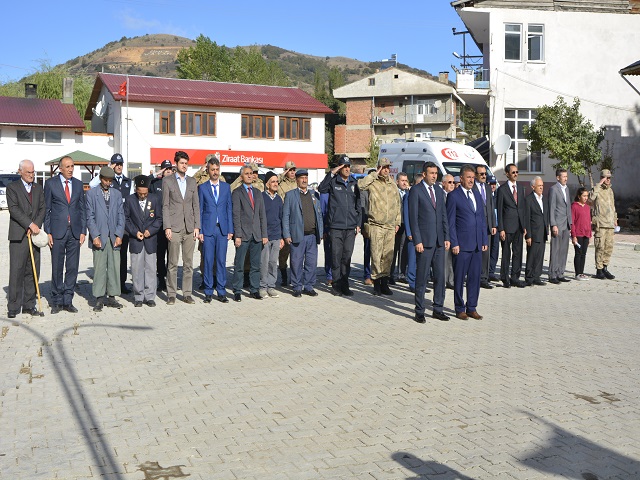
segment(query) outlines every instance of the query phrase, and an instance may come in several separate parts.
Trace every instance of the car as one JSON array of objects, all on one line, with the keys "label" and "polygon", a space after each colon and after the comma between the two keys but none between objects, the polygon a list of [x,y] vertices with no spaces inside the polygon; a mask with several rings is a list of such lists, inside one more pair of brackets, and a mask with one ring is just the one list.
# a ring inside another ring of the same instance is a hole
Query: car
[{"label": "car", "polygon": [[6,188],[8,184],[12,182],[20,179],[20,175],[16,174],[0,174],[0,209],[4,209],[8,207],[6,196]]}]

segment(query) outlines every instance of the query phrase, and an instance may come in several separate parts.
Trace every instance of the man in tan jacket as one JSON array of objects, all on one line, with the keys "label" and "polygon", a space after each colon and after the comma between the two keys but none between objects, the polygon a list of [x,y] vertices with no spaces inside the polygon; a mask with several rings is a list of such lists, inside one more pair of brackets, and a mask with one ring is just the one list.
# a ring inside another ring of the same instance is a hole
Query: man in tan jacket
[{"label": "man in tan jacket", "polygon": [[391,295],[392,293],[389,287],[389,279],[393,255],[395,234],[399,229],[401,221],[400,199],[396,185],[389,176],[391,162],[383,156],[378,163],[378,169],[358,181],[359,190],[368,191],[369,200],[368,219],[364,225],[366,234],[371,239],[371,275],[374,285],[374,295]]},{"label": "man in tan jacket", "polygon": [[617,216],[615,209],[615,204],[614,193],[611,187],[611,172],[607,169],[601,170],[601,177],[600,182],[593,187],[590,193],[590,199],[593,205],[593,212],[592,223],[595,228],[594,237],[596,272],[596,278],[601,279],[613,279],[616,277],[608,271],[608,265],[610,261],[613,249],[614,228],[618,225]]}]

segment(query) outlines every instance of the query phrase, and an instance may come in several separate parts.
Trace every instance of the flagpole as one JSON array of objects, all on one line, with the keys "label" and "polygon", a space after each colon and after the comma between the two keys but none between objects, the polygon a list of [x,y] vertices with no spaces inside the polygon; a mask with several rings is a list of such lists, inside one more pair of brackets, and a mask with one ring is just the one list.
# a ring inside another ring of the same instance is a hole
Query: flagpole
[{"label": "flagpole", "polygon": [[129,157],[129,149],[128,151],[129,144],[128,140],[129,128],[129,76],[127,73],[126,80],[126,136],[126,152],[127,172],[128,176],[129,174],[128,166],[130,162]]}]

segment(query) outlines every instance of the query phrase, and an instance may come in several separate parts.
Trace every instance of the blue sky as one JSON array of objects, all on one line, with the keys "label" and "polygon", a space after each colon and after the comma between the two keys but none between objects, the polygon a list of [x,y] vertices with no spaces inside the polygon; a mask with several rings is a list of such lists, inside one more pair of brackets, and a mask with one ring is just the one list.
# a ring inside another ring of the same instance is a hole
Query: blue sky
[{"label": "blue sky", "polygon": [[53,1],[36,0],[31,2],[6,2],[3,6],[3,47],[0,51],[0,83],[16,80],[34,71],[45,58],[52,66],[90,52],[124,36],[131,37],[147,34],[164,33],[196,38],[201,33],[222,44],[232,47],[237,45],[268,44],[303,53],[321,56],[344,56],[366,61],[381,60],[396,52],[399,62],[437,74],[446,70],[453,76],[451,65],[460,63],[451,53],[462,51],[462,36],[452,36],[452,26],[461,31],[464,27],[448,0],[414,0],[395,2],[372,0],[332,0],[309,2],[283,0],[275,1],[126,0]]}]

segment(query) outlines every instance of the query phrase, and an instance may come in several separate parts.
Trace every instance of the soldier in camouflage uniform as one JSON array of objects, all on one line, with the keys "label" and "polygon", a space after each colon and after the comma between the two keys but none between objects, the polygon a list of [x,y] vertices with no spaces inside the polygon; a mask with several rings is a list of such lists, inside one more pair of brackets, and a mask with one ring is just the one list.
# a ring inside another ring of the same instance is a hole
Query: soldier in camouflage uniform
[{"label": "soldier in camouflage uniform", "polygon": [[592,223],[595,228],[594,237],[596,272],[596,278],[601,279],[613,279],[616,277],[608,271],[608,265],[612,255],[613,247],[614,228],[618,225],[615,207],[614,193],[611,187],[611,171],[605,168],[601,172],[601,181],[593,187],[590,193],[590,198],[593,208]]},{"label": "soldier in camouflage uniform", "polygon": [[[287,192],[293,189],[297,188],[297,183],[295,178],[296,166],[293,161],[286,162],[284,172],[278,176],[279,184],[278,193],[281,197],[283,201]],[[279,253],[279,261],[278,267],[280,271],[282,280],[281,286],[285,286],[289,284],[287,280],[287,263],[290,253],[290,247],[286,242]]]},{"label": "soldier in camouflage uniform", "polygon": [[389,279],[394,248],[395,235],[399,228],[401,220],[400,200],[396,185],[389,175],[390,167],[390,161],[386,158],[381,158],[378,163],[378,169],[358,181],[358,188],[363,191],[368,191],[369,201],[368,217],[365,228],[371,241],[371,275],[374,285],[374,295],[391,295],[392,293],[389,287]]}]

